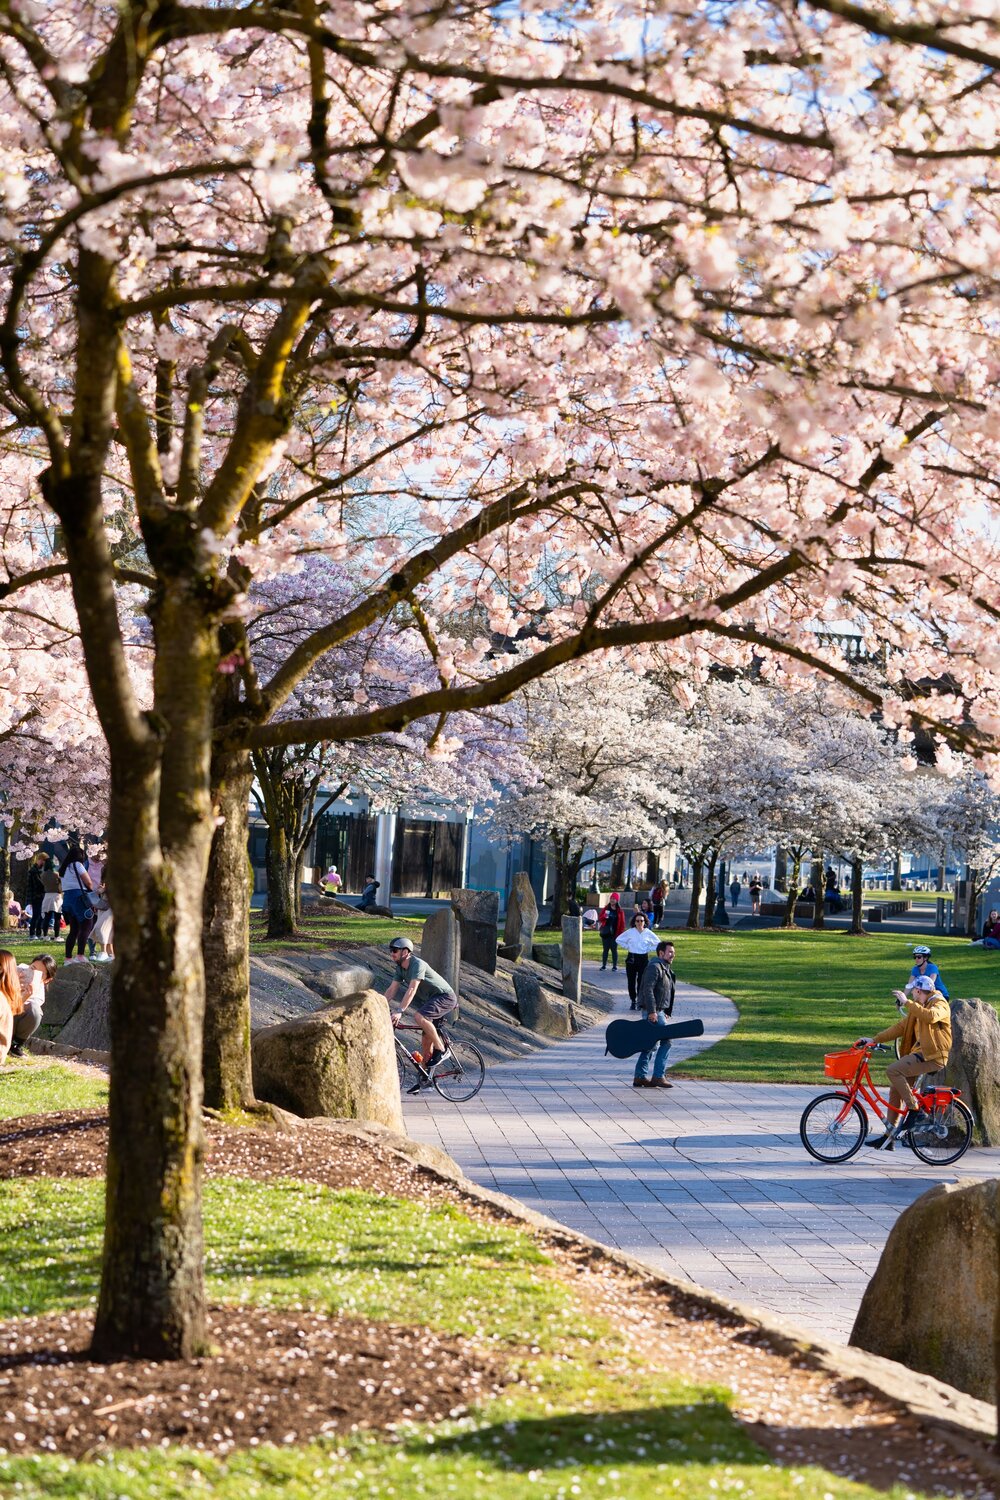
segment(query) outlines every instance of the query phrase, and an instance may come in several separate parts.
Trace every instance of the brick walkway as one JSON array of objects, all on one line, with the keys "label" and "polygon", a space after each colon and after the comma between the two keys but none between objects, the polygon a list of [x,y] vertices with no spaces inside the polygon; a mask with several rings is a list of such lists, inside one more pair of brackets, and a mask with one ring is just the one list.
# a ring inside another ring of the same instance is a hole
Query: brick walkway
[{"label": "brick walkway", "polygon": [[[671,1092],[631,1089],[632,1062],[605,1057],[602,1026],[525,1060],[490,1068],[481,1095],[463,1106],[449,1104],[432,1093],[404,1100],[409,1134],[444,1147],[475,1181],[509,1195],[575,1229],[712,1290],[781,1314],[811,1333],[846,1341],[863,1291],[898,1212],[935,1182],[995,1175],[1000,1169],[1000,1150],[972,1150],[954,1168],[930,1168],[903,1149],[884,1157],[865,1148],[847,1165],[826,1168],[806,1155],[797,1135],[803,1105],[823,1087],[818,1066],[816,1086],[769,1086],[678,1081]],[[672,1065],[726,1035],[736,1019],[731,1001],[680,983],[675,1018],[702,1016],[706,1037],[673,1044]],[[621,993],[620,1009],[628,1009],[623,973],[601,975],[596,964],[586,964],[588,979]]]}]

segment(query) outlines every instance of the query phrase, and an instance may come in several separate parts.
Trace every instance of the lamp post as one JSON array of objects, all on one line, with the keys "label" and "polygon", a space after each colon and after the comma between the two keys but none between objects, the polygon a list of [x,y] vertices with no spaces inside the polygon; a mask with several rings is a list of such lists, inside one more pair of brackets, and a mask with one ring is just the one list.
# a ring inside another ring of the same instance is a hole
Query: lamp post
[{"label": "lamp post", "polygon": [[727,869],[725,860],[721,858],[718,865],[717,886],[717,899],[712,925],[726,927],[730,925],[730,921],[726,907],[726,889]]}]

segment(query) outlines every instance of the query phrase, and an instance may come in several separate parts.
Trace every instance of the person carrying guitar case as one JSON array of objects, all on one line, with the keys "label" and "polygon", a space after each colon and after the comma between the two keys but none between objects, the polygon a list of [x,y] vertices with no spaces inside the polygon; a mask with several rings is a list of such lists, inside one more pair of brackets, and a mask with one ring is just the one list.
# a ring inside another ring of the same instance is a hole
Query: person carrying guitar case
[{"label": "person carrying guitar case", "polygon": [[[666,1023],[673,1011],[676,983],[672,965],[675,954],[675,946],[670,940],[663,940],[657,944],[655,957],[649,962],[641,979],[638,998],[640,1013],[650,1022]],[[671,1043],[668,1037],[658,1043],[654,1052],[652,1047],[638,1055],[632,1087],[670,1088],[674,1086],[664,1077]],[[652,1061],[652,1078],[647,1077]]]}]

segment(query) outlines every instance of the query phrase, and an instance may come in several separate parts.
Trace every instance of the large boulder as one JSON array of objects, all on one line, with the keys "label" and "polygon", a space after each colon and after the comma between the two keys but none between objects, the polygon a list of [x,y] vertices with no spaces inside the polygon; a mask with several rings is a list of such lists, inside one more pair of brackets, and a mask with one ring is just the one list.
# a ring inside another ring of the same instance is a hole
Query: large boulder
[{"label": "large boulder", "polygon": [[508,900],[504,931],[504,949],[516,948],[521,957],[530,959],[538,920],[538,907],[528,874],[522,871],[515,874]]},{"label": "large boulder", "polygon": [[351,996],[372,986],[373,976],[370,969],[360,964],[342,964],[325,954],[280,950],[263,956],[254,956],[250,963],[250,989],[252,1026],[254,1030],[278,1024],[300,1015],[314,1012],[326,1003]]},{"label": "large boulder", "polygon": [[[72,964],[69,971],[76,978],[77,974],[89,974],[89,980],[71,1017],[58,1032],[59,1044],[87,1050],[108,1051],[111,1045],[110,1020],[111,964],[94,965],[88,962]],[[45,1025],[52,1026],[49,993],[58,982],[55,978],[47,990],[43,1018]]]},{"label": "large boulder", "polygon": [[945,1076],[948,1085],[960,1089],[975,1118],[977,1124],[976,1141],[990,1147],[1000,1144],[1000,1020],[992,1006],[978,998],[956,1000],[951,1005],[953,1044]]},{"label": "large boulder", "polygon": [[517,1001],[518,1018],[524,1027],[540,1034],[555,1038],[566,1038],[572,1034],[571,1008],[568,1002],[545,991],[536,975],[530,971],[517,968],[512,974]]},{"label": "large boulder", "polygon": [[461,931],[458,917],[450,906],[434,911],[424,922],[420,947],[420,957],[448,983],[457,996],[460,992]]},{"label": "large boulder", "polygon": [[55,1031],[65,1026],[81,1004],[99,969],[108,969],[108,965],[97,966],[85,961],[60,967],[52,981],[46,988],[43,1015],[43,1026]]},{"label": "large boulder", "polygon": [[252,1046],[254,1095],[303,1117],[323,1116],[371,1121],[404,1131],[392,1028],[384,998],[373,990],[366,990],[311,1013],[262,1030],[254,1036]]},{"label": "large boulder", "polygon": [[993,1328],[998,1296],[997,1242],[1000,1229],[1000,1181],[936,1185],[905,1210],[894,1225],[859,1309],[850,1340],[854,1345],[940,1379],[982,1400],[993,1401],[995,1394]]},{"label": "large boulder", "polygon": [[533,943],[531,956],[535,962],[547,967],[562,971],[562,946],[560,942]]},{"label": "large boulder", "polygon": [[496,973],[499,909],[499,897],[495,891],[480,891],[454,888],[451,892],[451,905],[459,920],[461,940],[461,961],[490,974]]},{"label": "large boulder", "polygon": [[581,998],[582,980],[582,917],[565,916],[562,920],[561,964],[563,994],[572,1003],[579,1003]]}]

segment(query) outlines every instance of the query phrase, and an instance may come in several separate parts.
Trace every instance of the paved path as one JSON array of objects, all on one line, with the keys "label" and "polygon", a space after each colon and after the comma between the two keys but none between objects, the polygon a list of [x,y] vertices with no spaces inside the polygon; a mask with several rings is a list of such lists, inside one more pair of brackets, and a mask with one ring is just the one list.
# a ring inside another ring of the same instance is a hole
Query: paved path
[{"label": "paved path", "polygon": [[[412,1136],[444,1146],[470,1177],[604,1243],[621,1248],[660,1268],[728,1296],[781,1314],[814,1334],[846,1341],[863,1292],[892,1224],[902,1209],[933,1183],[1000,1173],[1000,1150],[974,1150],[953,1168],[929,1168],[904,1149],[887,1156],[864,1149],[847,1165],[827,1168],[808,1157],[798,1139],[798,1121],[805,1102],[822,1089],[818,1066],[816,1086],[770,1086],[679,1081],[670,1092],[631,1089],[632,1062],[605,1057],[602,1026],[519,1062],[490,1067],[481,1095],[463,1106],[451,1105],[432,1094],[405,1100],[406,1123]],[[675,1017],[702,1016],[706,1037],[674,1044],[670,1059],[675,1065],[726,1034],[735,1022],[735,1007],[721,996],[680,983]],[[600,974],[597,964],[587,963],[587,978],[621,993],[620,1010],[629,1008],[623,974]]]}]

